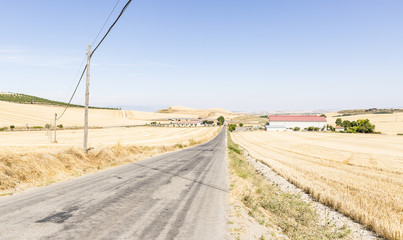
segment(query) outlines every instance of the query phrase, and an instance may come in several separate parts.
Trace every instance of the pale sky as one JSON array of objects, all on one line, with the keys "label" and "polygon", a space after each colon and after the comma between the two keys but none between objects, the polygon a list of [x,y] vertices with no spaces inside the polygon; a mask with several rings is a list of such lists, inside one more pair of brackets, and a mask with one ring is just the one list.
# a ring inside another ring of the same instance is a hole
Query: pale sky
[{"label": "pale sky", "polygon": [[[379,108],[403,108],[403,1],[346,0],[334,1],[286,1],[256,0],[252,1],[140,0],[133,2],[92,58],[91,72],[90,105],[101,106],[126,106],[133,109],[150,110],[176,105],[199,108],[220,107],[235,111],[256,111]],[[0,52],[0,91],[18,92],[61,101],[68,101],[77,80],[76,75],[87,50],[87,45],[92,42],[117,1],[113,0],[59,1],[1,1],[0,14],[1,25]],[[79,104],[84,103],[84,83],[72,102]],[[111,24],[126,1],[121,0],[107,25]]]}]

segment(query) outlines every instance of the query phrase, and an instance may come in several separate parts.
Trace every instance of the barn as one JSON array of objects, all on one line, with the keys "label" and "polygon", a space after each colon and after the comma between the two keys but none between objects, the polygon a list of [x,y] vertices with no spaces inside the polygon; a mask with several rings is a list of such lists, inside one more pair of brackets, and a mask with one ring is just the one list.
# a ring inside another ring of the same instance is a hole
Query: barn
[{"label": "barn", "polygon": [[[282,126],[286,129],[288,129],[298,127],[302,130],[309,127],[317,127],[321,129],[324,127],[326,130],[327,123],[326,118],[321,116],[303,115],[270,115],[269,118],[269,126]],[[268,128],[265,129],[268,130]]]}]

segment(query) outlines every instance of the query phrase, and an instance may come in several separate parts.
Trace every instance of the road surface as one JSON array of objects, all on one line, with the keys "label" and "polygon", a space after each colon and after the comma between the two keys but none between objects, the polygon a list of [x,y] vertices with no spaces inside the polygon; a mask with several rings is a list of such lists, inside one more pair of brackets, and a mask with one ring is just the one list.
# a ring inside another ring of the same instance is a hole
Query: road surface
[{"label": "road surface", "polygon": [[184,150],[163,155],[70,180],[30,190],[10,196],[0,197],[0,239],[186,239],[224,239],[226,232],[228,182],[226,152],[226,133],[224,128],[218,136],[209,142]]}]

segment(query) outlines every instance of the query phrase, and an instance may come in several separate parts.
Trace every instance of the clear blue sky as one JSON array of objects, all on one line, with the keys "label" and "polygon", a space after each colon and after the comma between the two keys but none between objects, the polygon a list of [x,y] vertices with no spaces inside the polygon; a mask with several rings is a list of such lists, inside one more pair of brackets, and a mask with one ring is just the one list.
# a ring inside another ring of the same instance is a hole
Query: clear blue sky
[{"label": "clear blue sky", "polygon": [[[344,0],[336,1],[283,1],[255,0],[251,1],[203,0],[139,0],[132,3],[92,59],[90,104],[98,106],[136,106],[140,109],[152,109],[176,105],[200,108],[221,107],[232,110],[253,111],[335,109],[403,107],[403,1]],[[58,1],[42,0],[38,1],[1,1],[0,14],[1,25],[0,50],[0,91],[20,92],[67,102],[76,81],[75,77],[86,52],[87,45],[92,42],[115,4],[115,0]],[[81,104],[85,101],[83,83],[73,103]],[[127,0],[121,0],[107,27],[116,16]]]}]

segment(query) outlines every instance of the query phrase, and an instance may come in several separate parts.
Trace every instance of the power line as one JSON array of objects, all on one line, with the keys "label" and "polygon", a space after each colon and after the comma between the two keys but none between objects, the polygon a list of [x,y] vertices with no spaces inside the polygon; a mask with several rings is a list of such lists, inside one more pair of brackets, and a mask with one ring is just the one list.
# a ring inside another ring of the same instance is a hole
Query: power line
[{"label": "power line", "polygon": [[100,41],[98,44],[91,53],[90,56],[91,57],[106,37],[109,33],[120,18],[123,13],[127,8],[131,2],[133,0],[129,0],[123,8],[117,18],[113,23],[104,36]]},{"label": "power line", "polygon": [[118,4],[119,4],[120,0],[118,0],[113,8],[110,13],[108,17],[105,21],[102,27],[98,33],[96,37],[92,43],[91,45],[92,47],[95,43],[95,42],[98,38],[100,34],[104,28],[111,16],[115,9]]},{"label": "power line", "polygon": [[72,89],[74,85],[74,84],[78,78],[79,75],[81,71],[83,65],[86,59],[86,57],[85,55],[81,63],[79,68],[78,68],[74,78],[68,90],[66,95],[65,95],[64,99],[68,99],[67,98],[69,95],[70,90],[72,90]]},{"label": "power line", "polygon": [[[131,2],[133,0],[129,0],[125,5],[116,19],[110,27],[106,33],[97,45],[95,49],[91,52],[90,56],[86,56],[91,58],[94,53],[106,37],[112,29],[119,19],[123,13],[127,8]],[[60,115],[56,120],[58,120],[63,116],[67,109],[71,104],[71,102],[81,82],[83,76],[87,68],[87,66],[84,67],[86,68],[84,68],[80,78],[70,99],[68,103],[63,111]],[[115,9],[119,2],[119,0],[118,0],[108,17],[105,22],[103,26],[94,40],[93,45],[99,35],[102,31],[110,17]]]},{"label": "power line", "polygon": [[58,120],[63,116],[67,109],[71,104],[71,102],[81,82],[83,76],[87,68],[87,66],[84,67],[86,68],[84,68],[80,78],[71,97],[68,103],[65,108],[61,114],[56,120]]}]

